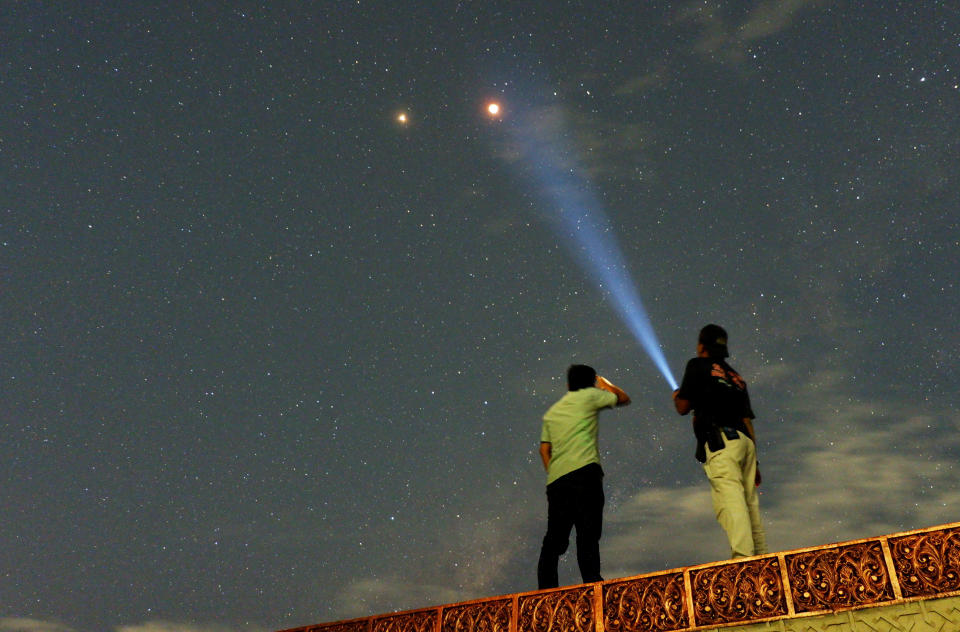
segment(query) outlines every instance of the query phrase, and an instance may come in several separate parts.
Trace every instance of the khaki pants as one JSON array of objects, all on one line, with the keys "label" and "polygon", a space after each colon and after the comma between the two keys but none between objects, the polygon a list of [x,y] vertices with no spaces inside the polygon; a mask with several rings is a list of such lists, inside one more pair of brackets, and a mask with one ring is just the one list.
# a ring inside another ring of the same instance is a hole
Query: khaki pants
[{"label": "khaki pants", "polygon": [[767,552],[764,532],[759,511],[759,497],[755,483],[757,462],[755,444],[740,431],[738,439],[731,440],[724,436],[725,447],[715,452],[706,449],[707,459],[703,466],[711,486],[711,496],[715,513],[718,521],[727,534],[733,558],[762,554]]}]

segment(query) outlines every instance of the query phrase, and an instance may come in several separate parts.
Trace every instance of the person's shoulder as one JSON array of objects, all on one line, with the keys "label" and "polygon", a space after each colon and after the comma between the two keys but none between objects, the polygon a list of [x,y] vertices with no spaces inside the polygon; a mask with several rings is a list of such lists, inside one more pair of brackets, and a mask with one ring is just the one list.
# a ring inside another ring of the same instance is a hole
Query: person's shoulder
[{"label": "person's shoulder", "polygon": [[739,372],[733,367],[724,361],[723,364],[726,370],[730,375],[735,376],[736,380],[745,388],[746,384]]},{"label": "person's shoulder", "polygon": [[564,405],[569,399],[570,392],[568,391],[562,396],[551,404],[546,411],[545,416],[548,415]]}]

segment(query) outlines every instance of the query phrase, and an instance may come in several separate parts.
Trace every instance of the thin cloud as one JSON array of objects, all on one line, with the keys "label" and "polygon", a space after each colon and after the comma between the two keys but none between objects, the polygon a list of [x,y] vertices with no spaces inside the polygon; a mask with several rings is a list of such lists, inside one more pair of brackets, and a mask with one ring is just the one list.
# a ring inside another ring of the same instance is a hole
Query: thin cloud
[{"label": "thin cloud", "polygon": [[[535,555],[539,545],[545,503],[531,502],[530,497],[542,498],[542,487],[527,487],[525,483],[517,492],[490,490],[476,497],[474,506],[463,515],[459,528],[443,528],[436,533],[437,542],[432,552],[422,559],[406,562],[400,572],[385,572],[349,583],[340,590],[336,597],[336,610],[358,618],[372,613],[411,609],[486,597],[501,593],[535,588]],[[540,472],[519,474],[520,479],[534,477],[541,484]],[[516,574],[517,567],[530,570],[518,584]]]},{"label": "thin cloud", "polygon": [[759,3],[737,30],[739,41],[746,42],[774,35],[790,27],[804,11],[824,4],[823,0],[780,0],[776,1]]},{"label": "thin cloud", "polygon": [[774,0],[758,3],[741,21],[732,21],[724,15],[721,4],[690,3],[677,12],[674,24],[683,25],[692,24],[699,30],[693,46],[694,52],[714,59],[722,63],[740,65],[747,60],[747,50],[752,42],[773,36],[793,26],[804,13],[825,4],[824,0]]},{"label": "thin cloud", "polygon": [[28,618],[6,617],[8,618],[0,618],[0,632],[74,632],[74,628],[55,621],[48,621],[32,618]]},{"label": "thin cloud", "polygon": [[446,585],[421,582],[408,576],[391,574],[385,576],[362,579],[348,583],[338,593],[335,599],[334,611],[346,613],[346,618],[368,616],[372,613],[382,613],[390,611],[402,610],[459,601],[460,592]]},{"label": "thin cloud", "polygon": [[628,96],[637,94],[641,94],[659,85],[668,78],[668,67],[663,63],[660,67],[643,75],[629,79],[613,90],[614,96]]},{"label": "thin cloud", "polygon": [[[518,120],[511,123],[512,132],[492,145],[495,155],[507,165],[523,167],[532,179],[531,185],[545,195],[564,198],[570,183],[574,182],[590,190],[600,182],[608,180],[634,186],[653,183],[658,177],[648,156],[649,148],[657,144],[657,132],[648,124],[637,121],[611,123],[600,118],[560,104],[533,106],[527,111],[518,115]],[[541,174],[542,181],[538,181],[534,174],[536,165],[550,164],[549,171]]]},{"label": "thin cloud", "polygon": [[[934,414],[920,414],[886,401],[854,401],[830,371],[814,372],[785,406],[794,412],[788,445],[777,446],[780,453],[791,456],[788,462],[760,462],[766,481],[761,488],[761,507],[771,551],[806,547],[935,525],[955,520],[954,508],[960,497],[955,468],[949,456],[960,448],[956,432],[960,416],[945,409]],[[724,534],[713,518],[707,481],[699,485],[676,488],[660,486],[641,491],[607,518],[608,530],[617,534],[603,543],[602,559],[617,561],[617,567],[608,569],[615,575],[630,575],[722,559],[728,555]]]}]

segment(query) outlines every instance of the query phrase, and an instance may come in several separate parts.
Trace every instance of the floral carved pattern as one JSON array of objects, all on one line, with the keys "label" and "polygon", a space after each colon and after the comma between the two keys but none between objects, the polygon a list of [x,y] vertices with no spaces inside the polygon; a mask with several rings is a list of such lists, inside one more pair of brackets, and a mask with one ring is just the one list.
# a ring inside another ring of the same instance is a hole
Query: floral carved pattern
[{"label": "floral carved pattern", "polygon": [[659,632],[682,629],[688,627],[688,617],[685,605],[685,592],[682,572],[609,584],[604,587],[604,604],[603,608],[605,629],[610,632]]},{"label": "floral carved pattern", "polygon": [[[928,529],[763,556],[757,559],[734,560],[612,581],[487,599],[290,629],[282,632],[598,632],[680,632],[808,615],[831,616],[856,630],[883,621],[883,630],[888,628],[886,609],[911,606],[914,600],[960,595],[960,522]],[[917,614],[911,609],[904,621]],[[850,612],[847,617],[830,613]],[[949,624],[941,629],[960,629]],[[958,611],[951,606],[950,617]]]},{"label": "floral carved pattern", "polygon": [[577,589],[556,591],[521,597],[519,603],[518,628],[519,632],[594,632],[593,602],[594,589],[592,585]]},{"label": "floral carved pattern", "polygon": [[786,615],[787,611],[782,586],[778,559],[774,557],[697,569],[690,572],[693,595],[695,625],[700,626],[744,621]]},{"label": "floral carved pattern", "polygon": [[931,595],[960,590],[960,529],[955,528],[893,538],[889,540],[891,552],[903,595],[907,597]]},{"label": "floral carved pattern", "polygon": [[512,599],[502,599],[448,608],[443,610],[441,632],[509,632],[510,622],[512,611]]},{"label": "floral carved pattern", "polygon": [[437,610],[425,611],[376,619],[373,621],[372,632],[435,632],[437,619]]},{"label": "floral carved pattern", "polygon": [[804,612],[875,603],[895,599],[880,542],[873,541],[838,548],[803,552],[786,556],[788,574],[793,593],[794,604],[797,612]]}]

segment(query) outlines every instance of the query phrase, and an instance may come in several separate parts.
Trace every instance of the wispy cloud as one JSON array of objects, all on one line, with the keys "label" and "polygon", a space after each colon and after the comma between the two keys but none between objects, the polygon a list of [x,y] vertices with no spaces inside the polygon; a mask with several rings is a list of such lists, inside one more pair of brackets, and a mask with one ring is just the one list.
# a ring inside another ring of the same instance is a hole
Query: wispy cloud
[{"label": "wispy cloud", "polygon": [[[737,68],[746,69],[745,63],[748,59],[748,49],[757,41],[773,36],[794,26],[807,12],[829,4],[826,0],[770,0],[758,3],[747,13],[737,19],[729,16],[722,3],[698,0],[681,6],[663,28],[693,28],[694,35],[689,52],[698,57],[702,57]],[[660,86],[673,77],[672,64],[664,59],[643,74],[627,79],[613,92],[617,95],[636,95]]]},{"label": "wispy cloud", "polygon": [[748,47],[755,41],[772,36],[793,26],[804,12],[825,4],[823,0],[770,0],[757,3],[753,9],[739,20],[729,19],[721,3],[696,1],[683,6],[676,14],[675,25],[694,25],[698,30],[693,49],[696,53],[709,56],[719,62],[737,64],[746,60]]},{"label": "wispy cloud", "polygon": [[[771,551],[820,545],[955,521],[953,509],[960,500],[956,470],[949,455],[960,449],[960,416],[948,409],[920,412],[904,408],[899,399],[857,399],[841,376],[831,369],[774,365],[757,377],[756,383],[769,390],[790,382],[791,390],[784,389],[780,409],[789,411],[789,418],[776,422],[761,418],[758,424],[761,442],[775,444],[779,460],[760,458],[765,481],[761,489],[761,506]],[[534,588],[536,556],[544,523],[545,502],[533,483],[528,493],[492,500],[493,491],[476,490],[474,515],[464,517],[461,528],[438,528],[437,543],[430,557],[343,586],[336,598],[335,611],[355,616],[455,602]],[[713,517],[708,485],[692,455],[692,446],[688,455],[665,455],[665,468],[674,472],[626,499],[611,503],[605,514],[605,532],[601,544],[604,574],[609,579],[725,559],[729,554],[725,536]],[[692,480],[676,475],[675,469],[689,469],[695,483],[664,484],[663,480]],[[572,550],[565,558],[562,571],[576,574]],[[528,484],[540,473],[524,472]],[[486,514],[482,507],[498,506]],[[609,491],[621,483],[610,482]]]},{"label": "wispy cloud", "polygon": [[824,0],[773,0],[775,1],[760,2],[740,25],[737,29],[738,39],[744,42],[774,35],[790,27],[800,16],[804,11],[824,5]]},{"label": "wispy cloud", "polygon": [[403,573],[399,573],[361,579],[346,584],[337,594],[334,610],[345,613],[347,617],[357,617],[368,616],[372,613],[382,613],[398,609],[410,609],[443,603],[459,601],[460,592],[445,585],[433,583],[424,583],[410,576],[415,570],[404,569]]},{"label": "wispy cloud", "polygon": [[0,618],[0,632],[74,632],[74,628],[56,621],[48,621],[31,618],[26,618],[8,617],[6,618]]},{"label": "wispy cloud", "polygon": [[[475,504],[454,527],[437,528],[435,548],[422,559],[408,562],[395,572],[381,572],[374,576],[351,582],[340,589],[336,598],[336,610],[357,617],[376,612],[410,609],[487,597],[500,593],[535,588],[535,555],[538,547],[545,502],[542,498],[542,486],[513,495],[496,490],[476,490]],[[517,567],[523,568],[521,581],[517,579]],[[542,480],[542,473],[536,472],[536,481]]]},{"label": "wispy cloud", "polygon": [[669,69],[666,63],[662,62],[656,69],[639,76],[634,77],[629,79],[614,90],[613,94],[617,96],[622,96],[631,95],[644,92],[649,89],[657,86],[665,80],[669,73]]},{"label": "wispy cloud", "polygon": [[[791,411],[790,428],[780,434],[779,453],[789,456],[781,462],[761,461],[765,480],[762,489],[761,506],[771,550],[783,550],[872,536],[949,522],[957,519],[953,509],[960,498],[955,467],[950,457],[960,446],[956,431],[960,424],[960,416],[948,409],[923,415],[887,401],[858,401],[839,384],[835,372],[814,372],[784,406]],[[607,518],[610,529],[618,534],[603,543],[604,560],[616,560],[617,567],[610,569],[618,575],[629,575],[726,558],[726,539],[713,517],[706,480],[697,486],[655,487],[641,491]],[[757,425],[762,442],[764,428],[762,422]]]}]

